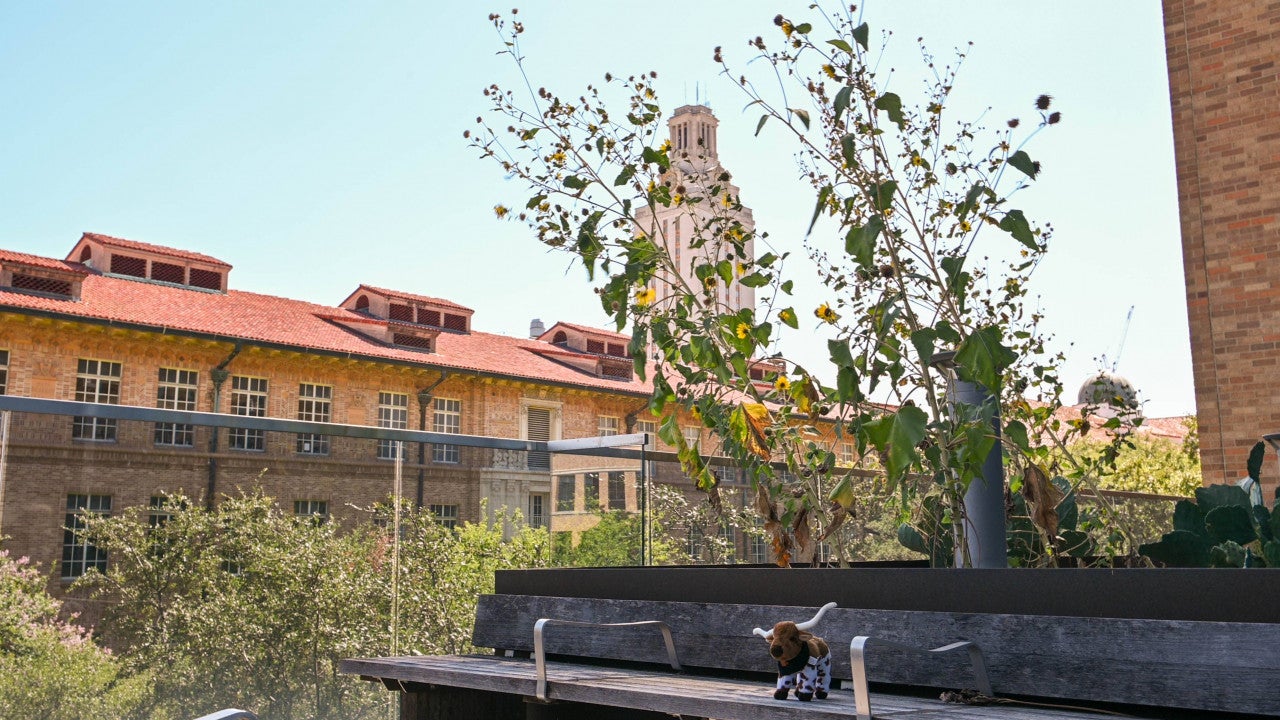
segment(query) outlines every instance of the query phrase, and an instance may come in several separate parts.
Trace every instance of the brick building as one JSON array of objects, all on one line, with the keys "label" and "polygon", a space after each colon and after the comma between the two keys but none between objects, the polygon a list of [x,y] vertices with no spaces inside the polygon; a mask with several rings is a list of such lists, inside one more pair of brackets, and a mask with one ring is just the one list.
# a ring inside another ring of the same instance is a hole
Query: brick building
[{"label": "brick building", "polygon": [[[1206,483],[1233,482],[1244,475],[1249,448],[1264,435],[1280,431],[1280,159],[1280,4],[1264,0],[1221,2],[1163,0],[1183,249],[1202,462]],[[1263,476],[1267,499],[1277,486],[1276,464],[1269,462]]]},{"label": "brick building", "polygon": [[[552,440],[655,430],[647,410],[649,387],[633,375],[625,335],[560,322],[531,339],[477,332],[471,310],[451,301],[363,285],[333,307],[231,289],[229,265],[207,255],[87,233],[63,260],[0,250],[0,394],[523,439]],[[257,486],[298,513],[351,517],[392,493],[397,446],[393,441],[13,412],[5,447],[0,526],[8,547],[72,578],[102,560],[65,529],[80,507],[107,512],[155,504],[166,491],[205,499]],[[447,522],[481,519],[481,507],[520,509],[531,522],[558,530],[583,530],[595,518],[589,507],[637,509],[637,461],[454,446],[408,444],[402,471],[404,492]]]}]

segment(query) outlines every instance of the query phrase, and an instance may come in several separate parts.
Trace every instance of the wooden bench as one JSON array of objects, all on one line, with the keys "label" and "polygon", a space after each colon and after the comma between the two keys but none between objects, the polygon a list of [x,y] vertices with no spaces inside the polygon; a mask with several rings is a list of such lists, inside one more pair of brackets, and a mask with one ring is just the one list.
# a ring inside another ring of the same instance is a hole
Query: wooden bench
[{"label": "wooden bench", "polygon": [[[1267,624],[879,610],[840,608],[829,611],[813,631],[831,644],[834,679],[855,680],[856,655],[851,661],[850,646],[865,645],[868,655],[865,679],[882,692],[851,692],[848,685],[820,701],[774,700],[772,687],[777,668],[753,627],[770,628],[777,620],[807,620],[817,608],[489,594],[479,601],[473,643],[497,651],[492,655],[358,659],[344,660],[341,669],[403,692],[401,720],[458,717],[650,718],[672,716],[728,720],[891,717],[904,720],[950,717],[1043,720],[1098,716],[1035,704],[1076,705],[1095,703],[1218,711],[1280,716],[1280,625]],[[917,651],[950,645],[960,639],[980,647],[997,704],[961,705],[939,701],[937,689],[975,689],[983,683],[968,652],[924,656]],[[545,691],[540,686],[534,625],[549,617],[563,622],[543,624],[540,641],[545,655]],[[929,696],[910,693],[918,688],[935,688]],[[599,628],[600,624],[639,623]]]}]

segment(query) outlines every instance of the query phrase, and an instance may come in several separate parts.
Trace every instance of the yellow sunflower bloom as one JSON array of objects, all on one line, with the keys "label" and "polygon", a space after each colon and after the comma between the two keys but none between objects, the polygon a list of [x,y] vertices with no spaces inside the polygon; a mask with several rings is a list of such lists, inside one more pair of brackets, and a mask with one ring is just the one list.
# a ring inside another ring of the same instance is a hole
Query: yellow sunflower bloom
[{"label": "yellow sunflower bloom", "polygon": [[832,324],[839,320],[839,315],[826,303],[822,303],[814,312],[815,316],[825,322]]},{"label": "yellow sunflower bloom", "polygon": [[641,288],[635,292],[634,301],[637,306],[642,308],[647,307],[653,303],[656,299],[656,288]]},{"label": "yellow sunflower bloom", "polygon": [[736,334],[739,339],[746,339],[751,331],[751,325],[740,321],[736,328]]},{"label": "yellow sunflower bloom", "polygon": [[780,375],[774,380],[774,387],[780,391],[787,391],[790,387],[791,383],[787,377]]}]

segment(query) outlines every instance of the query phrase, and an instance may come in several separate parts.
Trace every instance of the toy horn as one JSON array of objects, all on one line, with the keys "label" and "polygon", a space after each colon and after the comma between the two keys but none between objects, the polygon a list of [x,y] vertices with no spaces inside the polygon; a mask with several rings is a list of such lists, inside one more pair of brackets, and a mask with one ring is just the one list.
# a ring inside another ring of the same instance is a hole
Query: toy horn
[{"label": "toy horn", "polygon": [[[797,630],[806,631],[814,627],[828,610],[837,606],[836,602],[829,602],[821,607],[815,615],[810,620],[796,624]],[[753,629],[753,634],[757,635],[767,640],[772,639],[773,630],[766,631],[758,627]]]}]

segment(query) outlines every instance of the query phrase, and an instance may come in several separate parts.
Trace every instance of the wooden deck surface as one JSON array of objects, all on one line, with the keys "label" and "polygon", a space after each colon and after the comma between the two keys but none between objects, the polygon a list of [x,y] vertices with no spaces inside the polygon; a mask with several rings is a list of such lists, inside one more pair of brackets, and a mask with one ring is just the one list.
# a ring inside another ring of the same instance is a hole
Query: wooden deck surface
[{"label": "wooden deck surface", "polygon": [[[679,674],[670,671],[589,666],[549,661],[547,673],[550,699],[711,718],[732,719],[828,720],[856,717],[853,694],[849,689],[834,690],[826,700],[802,703],[794,699],[774,700],[771,681],[729,679]],[[341,672],[392,681],[460,687],[524,696],[535,695],[535,666],[533,660],[482,655],[461,656],[424,656],[343,660]],[[938,700],[872,692],[871,705],[874,717],[898,720],[985,719],[1016,720],[1078,720],[1104,717],[1093,713],[1003,704],[977,707]]]}]

